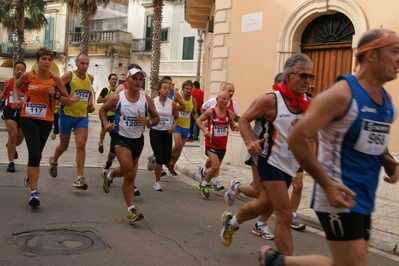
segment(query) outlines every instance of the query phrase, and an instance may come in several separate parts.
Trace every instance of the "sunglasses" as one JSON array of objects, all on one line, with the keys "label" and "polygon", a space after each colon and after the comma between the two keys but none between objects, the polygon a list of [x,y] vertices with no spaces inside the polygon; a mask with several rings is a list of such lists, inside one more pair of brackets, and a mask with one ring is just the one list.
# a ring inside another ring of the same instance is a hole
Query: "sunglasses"
[{"label": "sunglasses", "polygon": [[315,75],[306,73],[297,73],[293,72],[289,74],[299,75],[298,76],[304,81],[306,81],[309,77],[310,81],[313,81],[315,77]]}]

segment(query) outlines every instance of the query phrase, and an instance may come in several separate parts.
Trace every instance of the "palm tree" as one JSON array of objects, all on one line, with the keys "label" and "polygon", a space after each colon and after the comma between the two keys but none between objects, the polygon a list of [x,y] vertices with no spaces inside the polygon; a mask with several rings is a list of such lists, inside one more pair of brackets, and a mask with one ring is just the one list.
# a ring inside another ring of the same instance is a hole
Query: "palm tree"
[{"label": "palm tree", "polygon": [[81,17],[81,24],[82,28],[81,33],[81,37],[80,52],[88,55],[89,37],[89,33],[90,21],[96,14],[98,5],[102,5],[103,7],[107,6],[110,0],[62,0],[62,2],[67,4],[68,13],[72,16],[77,16],[79,13]]},{"label": "palm tree", "polygon": [[42,28],[47,22],[44,13],[46,5],[46,0],[0,0],[0,23],[6,28],[10,31],[16,32],[18,38],[16,50],[16,61],[24,61],[24,54],[25,52],[21,44],[25,41],[24,34],[25,29],[29,31],[32,30],[38,30]]},{"label": "palm tree", "polygon": [[163,9],[164,3],[177,4],[182,4],[186,1],[182,0],[153,0],[154,11],[153,16],[153,25],[152,38],[151,59],[150,82],[150,88],[156,87],[159,79],[159,71],[161,51],[162,24],[163,13]]}]

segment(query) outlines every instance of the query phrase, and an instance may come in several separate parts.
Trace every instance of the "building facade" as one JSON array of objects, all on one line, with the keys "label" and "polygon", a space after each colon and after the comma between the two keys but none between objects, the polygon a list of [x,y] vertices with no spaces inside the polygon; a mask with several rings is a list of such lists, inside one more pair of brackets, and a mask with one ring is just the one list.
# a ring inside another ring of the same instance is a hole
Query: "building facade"
[{"label": "building facade", "polygon": [[[273,76],[282,71],[285,60],[295,53],[307,53],[314,63],[314,72],[316,78],[309,91],[315,95],[331,86],[338,74],[353,73],[354,63],[354,50],[362,33],[369,29],[383,27],[399,32],[398,13],[399,2],[394,0],[381,0],[377,6],[373,1],[363,0],[289,0],[252,1],[230,0],[186,0],[185,20],[194,28],[205,29],[202,82],[205,86],[205,98],[215,96],[225,82],[233,83],[236,89],[234,97],[243,113],[254,99],[264,93],[272,91]],[[243,165],[243,159],[246,153],[246,148],[239,134],[231,132],[225,162],[237,165]],[[392,97],[395,105],[399,107],[399,78],[384,85]],[[399,153],[399,139],[395,137],[399,129],[399,122],[393,124],[389,149],[396,157]],[[381,182],[379,192],[384,196],[398,200],[399,196],[395,191],[395,186],[388,186]]]}]

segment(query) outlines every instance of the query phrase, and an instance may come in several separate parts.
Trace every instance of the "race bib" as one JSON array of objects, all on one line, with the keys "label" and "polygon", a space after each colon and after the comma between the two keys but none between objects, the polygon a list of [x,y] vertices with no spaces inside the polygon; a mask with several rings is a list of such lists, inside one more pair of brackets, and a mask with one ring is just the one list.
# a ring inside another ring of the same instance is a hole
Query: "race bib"
[{"label": "race bib", "polygon": [[46,104],[38,103],[31,103],[27,102],[25,106],[25,113],[30,117],[37,117],[44,118],[46,115],[47,110],[47,106]]},{"label": "race bib", "polygon": [[[11,90],[10,95],[8,101],[8,103],[12,104],[14,102],[13,93]],[[20,93],[18,98],[21,102],[23,100],[25,95],[23,94],[25,93]]]},{"label": "race bib", "polygon": [[122,119],[122,122],[121,122],[124,128],[128,131],[134,131],[139,125],[137,118],[137,117],[124,116]]},{"label": "race bib", "polygon": [[179,117],[182,118],[189,118],[190,114],[190,111],[184,110],[186,111],[179,111]]},{"label": "race bib", "polygon": [[214,128],[214,136],[217,137],[223,137],[227,136],[228,132],[228,125],[224,125],[220,126],[216,125],[212,128]]},{"label": "race bib", "polygon": [[79,95],[80,97],[79,101],[87,102],[89,98],[90,94],[90,91],[83,89],[76,89],[74,93],[74,95]]},{"label": "race bib", "polygon": [[389,142],[389,138],[390,124],[381,122],[377,122],[370,120],[364,119],[362,125],[360,133],[358,138],[354,146],[355,149],[363,153],[371,155],[378,155],[382,154],[385,150]]},{"label": "race bib", "polygon": [[160,126],[169,125],[169,119],[165,118],[160,118],[160,120],[158,124]]}]

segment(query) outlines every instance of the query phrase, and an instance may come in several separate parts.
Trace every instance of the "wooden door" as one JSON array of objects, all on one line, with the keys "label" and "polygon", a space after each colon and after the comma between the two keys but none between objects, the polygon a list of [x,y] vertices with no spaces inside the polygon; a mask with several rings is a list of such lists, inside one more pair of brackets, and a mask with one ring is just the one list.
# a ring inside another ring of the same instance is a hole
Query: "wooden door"
[{"label": "wooden door", "polygon": [[352,52],[352,42],[339,42],[341,43],[319,44],[309,44],[301,46],[302,52],[309,56],[314,65],[314,69],[315,79],[309,89],[310,93],[315,96],[322,91],[330,87],[336,80],[339,75],[351,73],[352,61],[353,57]]}]

